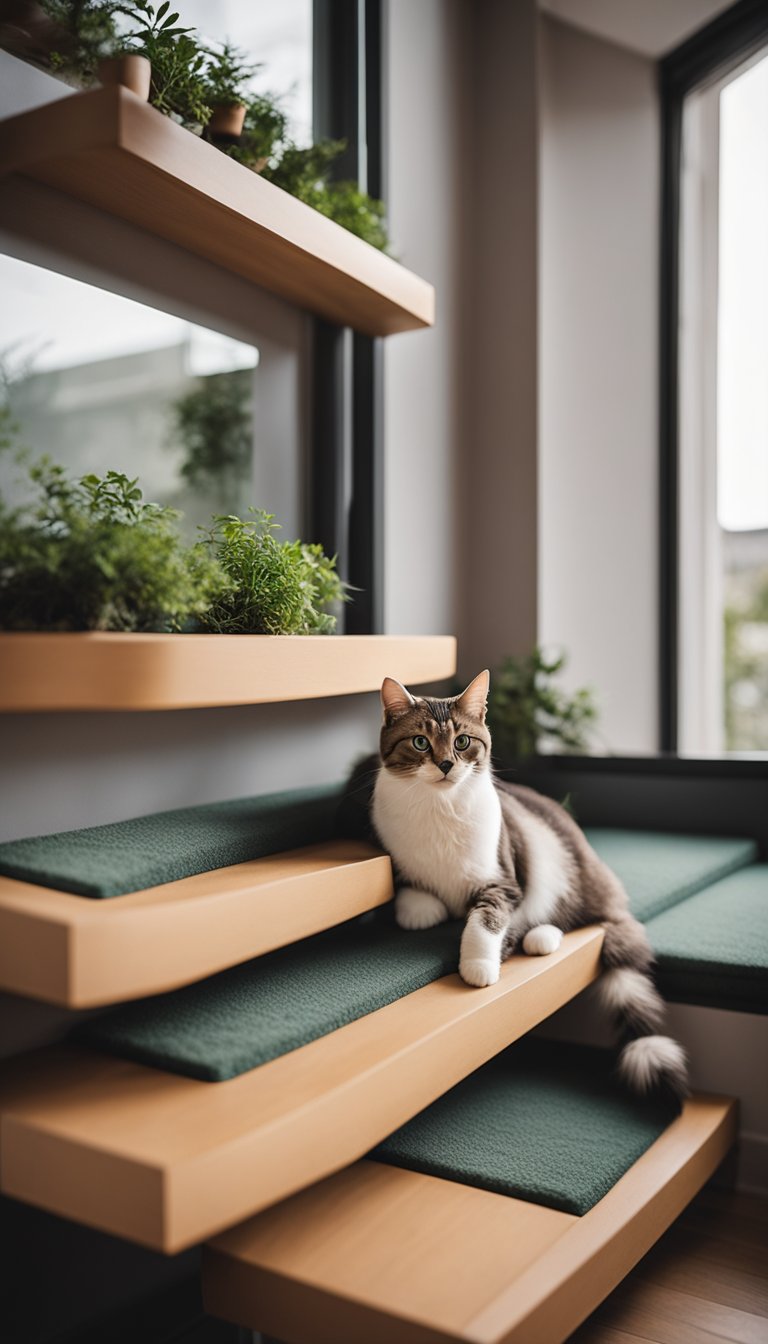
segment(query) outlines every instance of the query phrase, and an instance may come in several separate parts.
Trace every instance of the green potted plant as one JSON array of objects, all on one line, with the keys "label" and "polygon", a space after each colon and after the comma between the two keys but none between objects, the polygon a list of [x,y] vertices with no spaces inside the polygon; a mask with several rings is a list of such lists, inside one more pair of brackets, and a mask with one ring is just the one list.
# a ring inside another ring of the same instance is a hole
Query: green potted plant
[{"label": "green potted plant", "polygon": [[584,751],[588,748],[590,731],[597,717],[593,694],[588,688],[581,688],[571,696],[555,685],[554,680],[565,666],[565,655],[548,658],[541,649],[535,648],[529,656],[506,658],[492,678],[488,710],[488,719],[495,753],[507,760],[523,759],[542,751],[562,750],[568,752]]},{"label": "green potted plant", "polygon": [[225,42],[218,50],[206,48],[207,63],[205,69],[206,98],[212,110],[207,129],[211,138],[232,141],[237,140],[243,129],[247,108],[246,86],[259,67],[245,59],[245,53],[229,42]]},{"label": "green potted plant", "polygon": [[274,155],[276,147],[286,141],[287,118],[277,99],[270,94],[260,94],[251,98],[246,109],[243,127],[238,142],[227,149],[229,155],[254,172],[261,173]]},{"label": "green potted plant", "polygon": [[29,55],[77,87],[88,87],[95,82],[100,61],[104,55],[114,44],[116,33],[114,18],[116,4],[111,0],[41,0],[41,4],[34,7],[41,10],[46,22],[35,25],[33,29],[34,42]]},{"label": "green potted plant", "polygon": [[[151,67],[149,101],[160,111],[199,134],[210,118],[210,108],[206,99],[206,85],[204,77],[205,53],[192,36],[194,29],[178,27],[179,12],[168,12],[171,4],[166,0],[156,8],[147,0],[132,0],[131,4],[115,4],[113,10],[131,21],[134,26],[127,32],[120,35],[117,41],[120,50],[116,60],[131,56],[144,58]],[[103,68],[108,76],[111,69],[104,64]]]}]

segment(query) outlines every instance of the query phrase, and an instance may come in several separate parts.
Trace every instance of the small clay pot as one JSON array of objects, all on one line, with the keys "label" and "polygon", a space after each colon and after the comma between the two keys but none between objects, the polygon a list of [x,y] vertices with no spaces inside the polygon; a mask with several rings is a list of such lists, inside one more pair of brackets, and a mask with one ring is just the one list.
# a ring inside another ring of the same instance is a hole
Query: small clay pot
[{"label": "small clay pot", "polygon": [[207,130],[212,137],[230,137],[236,139],[242,133],[246,111],[246,105],[238,103],[226,105],[214,106]]},{"label": "small clay pot", "polygon": [[102,85],[122,85],[138,96],[142,101],[147,101],[149,97],[151,78],[151,63],[146,57],[134,54],[126,54],[102,60],[99,64],[97,74]]}]

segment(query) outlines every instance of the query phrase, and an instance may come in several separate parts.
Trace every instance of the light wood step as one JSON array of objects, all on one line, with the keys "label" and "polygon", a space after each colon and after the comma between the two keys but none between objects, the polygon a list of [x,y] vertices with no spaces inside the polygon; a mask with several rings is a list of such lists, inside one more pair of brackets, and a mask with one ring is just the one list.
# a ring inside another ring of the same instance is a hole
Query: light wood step
[{"label": "light wood step", "polygon": [[393,896],[391,861],[361,841],[335,840],[241,863],[110,899],[92,899],[0,876],[0,988],[72,1008],[106,1005],[174,989],[333,926],[386,902]]},{"label": "light wood step", "polygon": [[575,1329],[649,1249],[711,1175],[736,1138],[736,1102],[723,1098],[701,1095],[687,1101],[680,1116],[592,1209],[581,1217],[415,1172],[365,1160],[217,1238],[204,1252],[202,1276],[205,1309],[212,1315],[302,1344],[490,1344],[559,1344]]},{"label": "light wood step", "polygon": [[590,927],[566,935],[558,952],[542,958],[516,956],[505,964],[498,984],[482,990],[468,988],[456,975],[448,976],[299,1049],[224,1083],[206,1083],[69,1046],[39,1052],[7,1067],[0,1088],[0,1185],[8,1195],[166,1252],[176,1252],[239,1221],[352,1162],[490,1058],[538,1024],[593,981],[599,973],[602,929]]}]

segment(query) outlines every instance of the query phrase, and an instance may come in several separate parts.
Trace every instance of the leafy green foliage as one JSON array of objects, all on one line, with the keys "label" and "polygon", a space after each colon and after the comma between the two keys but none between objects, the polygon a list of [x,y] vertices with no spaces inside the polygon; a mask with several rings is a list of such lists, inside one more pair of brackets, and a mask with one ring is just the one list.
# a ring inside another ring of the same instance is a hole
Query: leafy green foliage
[{"label": "leafy green foliage", "polygon": [[0,499],[0,629],[158,631],[179,630],[218,600],[230,584],[214,555],[201,546],[185,547],[178,537],[175,511],[144,501],[136,480],[114,471],[71,480],[63,467],[44,459],[27,470],[37,498],[27,506],[10,510]]},{"label": "leafy green foliage", "polygon": [[264,177],[375,247],[383,251],[388,249],[388,238],[384,221],[385,212],[383,204],[361,191],[354,182],[329,180],[333,165],[347,147],[344,141],[325,140],[303,149],[290,143],[275,164],[265,168]]},{"label": "leafy green foliage", "polygon": [[527,657],[507,658],[492,678],[488,718],[495,750],[504,757],[523,758],[542,750],[560,749],[569,752],[583,751],[588,748],[590,728],[598,716],[592,693],[588,688],[579,689],[571,697],[552,683],[565,664],[564,655],[549,659],[537,648]]},{"label": "leafy green foliage", "polygon": [[347,599],[344,585],[336,571],[336,558],[328,558],[319,546],[299,542],[282,542],[274,535],[279,529],[273,516],[261,510],[252,510],[246,520],[233,515],[217,515],[204,543],[211,551],[229,578],[231,585],[212,605],[201,621],[203,628],[211,632],[237,634],[328,634],[334,631],[337,620],[327,607]]},{"label": "leafy green foliage", "polygon": [[181,476],[193,486],[207,485],[226,490],[247,477],[252,455],[252,383],[250,370],[237,370],[199,378],[195,387],[176,401],[173,408],[175,434],[185,449],[185,457],[180,469]]},{"label": "leafy green foliage", "polygon": [[208,102],[214,107],[247,103],[247,85],[260,67],[247,59],[247,53],[226,40],[219,48],[205,48],[207,62],[205,70],[206,93]]},{"label": "leafy green foliage", "polygon": [[44,53],[51,68],[87,84],[94,82],[99,61],[114,46],[116,31],[114,19],[118,6],[110,0],[41,0],[41,7],[51,22],[52,28],[49,39],[55,43],[55,47]]}]

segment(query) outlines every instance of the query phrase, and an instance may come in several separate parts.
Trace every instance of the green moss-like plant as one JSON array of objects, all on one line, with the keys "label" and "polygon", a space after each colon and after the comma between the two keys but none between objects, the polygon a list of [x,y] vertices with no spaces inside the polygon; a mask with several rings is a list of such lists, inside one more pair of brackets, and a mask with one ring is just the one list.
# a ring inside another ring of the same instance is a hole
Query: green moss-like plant
[{"label": "green moss-like plant", "polygon": [[28,505],[10,510],[0,499],[0,628],[6,630],[55,630],[174,631],[199,618],[229,588],[229,581],[214,554],[202,546],[185,547],[177,532],[175,511],[144,501],[136,480],[114,471],[72,480],[63,468],[44,459],[27,470],[36,498]]},{"label": "green moss-like plant", "polygon": [[588,750],[590,729],[598,716],[592,692],[583,687],[570,696],[554,684],[554,679],[565,665],[565,655],[549,658],[537,647],[530,655],[523,657],[508,657],[492,677],[488,713],[488,721],[496,754],[504,758],[525,758],[541,750],[579,752]]},{"label": "green moss-like plant", "polygon": [[215,601],[201,619],[202,628],[211,632],[234,634],[330,634],[335,630],[336,617],[328,608],[347,599],[344,585],[335,569],[336,559],[325,556],[320,546],[299,542],[281,542],[275,534],[279,529],[273,516],[261,510],[251,510],[247,520],[231,515],[218,515],[203,541],[230,579],[230,588]]}]

